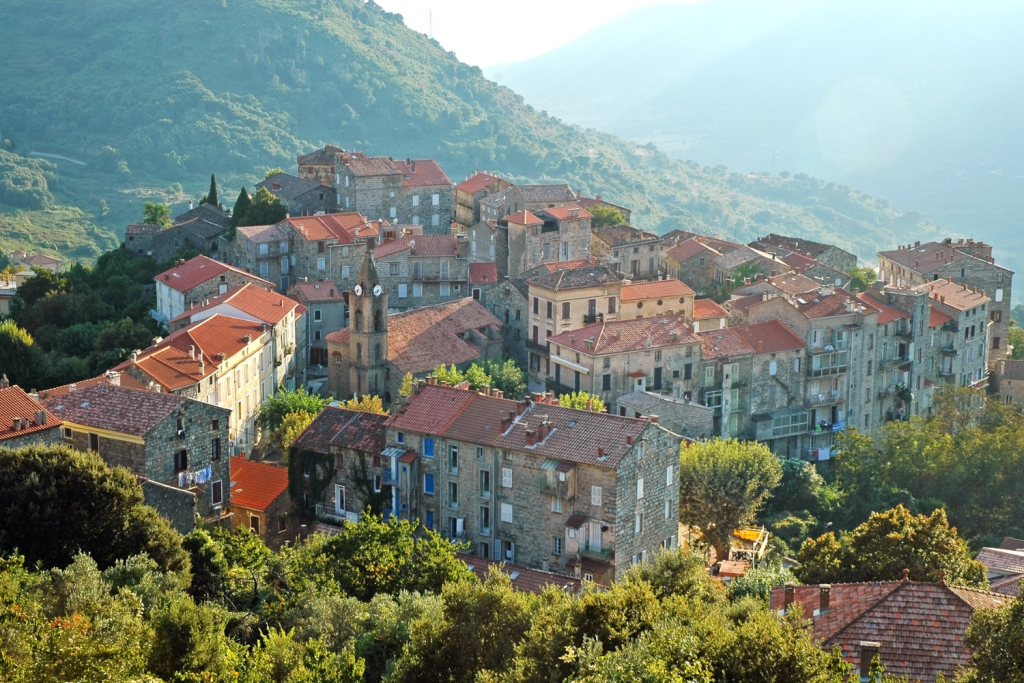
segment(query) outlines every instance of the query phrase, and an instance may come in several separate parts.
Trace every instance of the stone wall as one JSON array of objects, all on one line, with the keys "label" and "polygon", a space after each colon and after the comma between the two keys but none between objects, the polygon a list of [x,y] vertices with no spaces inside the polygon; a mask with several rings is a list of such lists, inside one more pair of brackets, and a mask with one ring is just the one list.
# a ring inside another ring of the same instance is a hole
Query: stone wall
[{"label": "stone wall", "polygon": [[[447,302],[469,296],[469,260],[463,256],[415,256],[407,249],[374,261],[381,283],[390,291],[389,306],[392,310],[403,311]],[[448,274],[447,279],[441,280],[441,262],[447,262]],[[415,276],[418,263],[419,277]]]},{"label": "stone wall", "polygon": [[338,209],[337,192],[331,185],[322,185],[295,198],[287,198],[281,197],[281,201],[285,206],[290,216],[309,216],[321,213],[331,213]]},{"label": "stone wall", "polygon": [[[198,304],[206,300],[211,299],[232,289],[239,288],[248,283],[252,283],[262,288],[267,288],[266,283],[257,276],[232,270],[228,270],[223,273],[204,282],[184,292],[185,310],[189,307],[190,302]],[[176,313],[179,314],[185,312],[183,310]]]},{"label": "stone wall", "polygon": [[57,444],[61,442],[61,427],[55,422],[53,428],[15,437],[0,440],[0,449],[12,449],[31,446],[45,446]]},{"label": "stone wall", "polygon": [[153,508],[162,516],[169,521],[172,527],[181,534],[187,534],[195,529],[197,505],[197,496],[195,492],[178,488],[143,478],[140,483],[143,491],[144,503]]}]

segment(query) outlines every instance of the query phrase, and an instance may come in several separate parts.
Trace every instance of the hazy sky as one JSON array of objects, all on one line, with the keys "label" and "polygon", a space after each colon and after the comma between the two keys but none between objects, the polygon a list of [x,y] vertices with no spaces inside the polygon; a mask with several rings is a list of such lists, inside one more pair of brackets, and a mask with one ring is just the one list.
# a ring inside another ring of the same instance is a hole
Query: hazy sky
[{"label": "hazy sky", "polygon": [[[376,0],[377,4],[388,11],[401,14],[411,29],[425,33],[429,31],[431,9],[433,14],[433,36],[445,48],[456,53],[461,61],[481,67],[524,60],[541,54],[571,41],[610,19],[642,5],[657,4],[651,0],[513,0],[506,2],[471,0]],[[668,0],[673,3],[695,0]]]}]

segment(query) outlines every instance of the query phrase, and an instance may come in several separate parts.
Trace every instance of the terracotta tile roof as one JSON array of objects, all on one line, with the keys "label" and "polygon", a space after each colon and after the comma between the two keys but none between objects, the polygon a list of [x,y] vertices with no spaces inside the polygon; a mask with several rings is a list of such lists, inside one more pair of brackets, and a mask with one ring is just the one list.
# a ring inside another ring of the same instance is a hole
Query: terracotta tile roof
[{"label": "terracotta tile roof", "polygon": [[451,187],[451,181],[434,159],[421,159],[417,160],[393,161],[394,166],[403,174],[403,187],[433,187],[442,186]]},{"label": "terracotta tile roof", "polygon": [[647,241],[655,241],[659,238],[655,234],[646,232],[634,227],[627,225],[618,225],[614,226],[606,226],[592,229],[593,235],[613,248],[621,245]]},{"label": "terracotta tile roof", "polygon": [[[559,221],[583,219],[593,218],[591,214],[578,206],[564,206],[558,207],[548,208],[538,212],[549,216]],[[575,210],[576,215],[572,215]]]},{"label": "terracotta tile roof", "polygon": [[462,182],[455,186],[455,189],[470,194],[474,194],[484,189],[489,185],[497,181],[501,180],[499,177],[485,173],[477,173],[477,174]]},{"label": "terracotta tile roof", "polygon": [[241,234],[254,243],[266,243],[283,241],[287,239],[287,235],[276,225],[261,225],[259,226],[240,226],[236,228],[237,232]]},{"label": "terracotta tile roof", "polygon": [[508,564],[494,560],[474,556],[460,555],[470,569],[478,578],[481,582],[485,581],[492,567],[496,567],[512,579],[513,588],[519,591],[540,595],[546,586],[551,585],[574,594],[580,591],[582,587],[582,581],[571,576]]},{"label": "terracotta tile roof", "polygon": [[[110,379],[104,374],[93,378],[84,380],[40,391],[38,393],[41,400],[62,396],[72,392],[74,386],[74,390],[78,390],[101,383],[110,384]],[[133,377],[125,373],[118,373],[117,381],[119,386],[140,390],[147,390],[147,386]]]},{"label": "terracotta tile roof", "polygon": [[306,282],[293,285],[289,290],[289,294],[293,296],[300,296],[308,302],[327,302],[344,300],[344,296],[332,282]]},{"label": "terracotta tile roof", "polygon": [[538,225],[544,222],[531,212],[525,210],[510,215],[506,217],[508,223],[514,223],[520,225]]},{"label": "terracotta tile roof", "polygon": [[288,489],[288,472],[286,468],[266,463],[251,461],[243,457],[230,457],[231,506],[263,511],[276,501]]},{"label": "terracotta tile roof", "polygon": [[[790,253],[780,257],[782,261],[798,272],[801,272],[815,266],[819,266],[824,265],[815,259],[809,256],[795,252]],[[758,242],[751,245],[758,249]]]},{"label": "terracotta tile roof", "polygon": [[[820,603],[820,586],[797,586],[794,591],[794,599],[803,605],[804,616],[812,620],[813,637],[826,649],[836,644],[841,647],[847,660],[859,664],[859,643],[864,640],[881,643],[880,656],[887,673],[896,676],[908,675],[911,680],[934,681],[940,671],[950,676],[967,663],[969,652],[962,641],[973,614],[979,608],[1000,606],[1010,600],[1006,596],[984,591],[944,585],[904,581],[854,584],[839,584],[831,586],[829,610],[823,614],[814,615]],[[771,607],[775,610],[783,608],[785,588],[778,587],[771,590]]]},{"label": "terracotta tile roof", "polygon": [[[1010,537],[1004,537],[999,547],[1003,549],[1009,550],[1024,551],[1024,540]],[[1017,363],[1024,363],[1024,361],[1010,361]]]},{"label": "terracotta tile roof", "polygon": [[327,406],[294,441],[292,446],[300,450],[307,450],[328,455],[333,447],[344,448],[377,454],[382,453],[386,446],[386,433],[384,427],[387,416],[366,412],[350,410],[334,406]]},{"label": "terracotta tile roof", "polygon": [[493,262],[487,262],[485,263],[472,263],[469,267],[469,276],[470,284],[491,284],[497,282],[497,264]]},{"label": "terracotta tile roof", "polygon": [[711,299],[695,299],[694,306],[693,316],[695,320],[715,318],[728,317],[728,311]]},{"label": "terracotta tile roof", "polygon": [[247,282],[243,287],[233,289],[210,299],[202,305],[187,310],[171,321],[176,322],[193,318],[199,313],[220,306],[229,306],[240,313],[274,326],[289,313],[294,310],[298,316],[305,310],[305,306],[285,296],[259,287]]},{"label": "terracotta tile roof", "polygon": [[561,291],[593,287],[620,282],[618,275],[602,263],[596,265],[579,268],[560,268],[552,272],[544,273],[529,279],[530,285],[553,291]]},{"label": "terracotta tile roof", "polygon": [[153,234],[161,232],[164,226],[152,224],[131,224],[126,227],[125,234],[128,235],[149,234]]},{"label": "terracotta tile roof", "polygon": [[771,255],[744,245],[738,245],[737,247],[716,258],[715,263],[724,270],[733,270],[745,264],[758,259],[766,259],[771,261],[778,266],[780,272],[790,268],[786,264]]},{"label": "terracotta tile roof", "polygon": [[290,199],[294,199],[323,186],[310,180],[301,178],[285,173],[277,173],[257,184],[255,188],[265,188],[273,194]]},{"label": "terracotta tile roof", "polygon": [[202,283],[229,271],[245,275],[249,279],[265,283],[268,288],[272,289],[274,284],[245,271],[225,263],[220,262],[200,254],[181,265],[170,269],[156,276],[155,280],[164,284],[180,292],[186,292]]},{"label": "terracotta tile roof", "polygon": [[767,282],[781,292],[792,295],[798,295],[816,291],[822,286],[819,283],[803,275],[796,273],[790,273],[782,275],[768,278]]},{"label": "terracotta tile roof", "polygon": [[701,353],[703,359],[725,359],[741,355],[754,354],[754,349],[749,345],[733,329],[728,328],[696,333],[702,341],[702,349]]},{"label": "terracotta tile roof", "polygon": [[[61,422],[50,410],[34,400],[23,390],[19,386],[15,385],[0,389],[0,442],[9,439],[43,431],[49,429],[60,426]],[[46,421],[41,424],[36,424],[36,413],[40,410],[46,410]],[[23,424],[27,419],[27,426],[16,430],[13,426],[15,417],[21,419]]]},{"label": "terracotta tile roof", "polygon": [[591,356],[640,351],[649,348],[660,348],[673,347],[699,343],[699,339],[693,336],[681,318],[673,315],[661,316],[599,323],[573,331],[563,333],[547,338],[551,345],[563,346]]},{"label": "terracotta tile roof", "polygon": [[599,263],[598,259],[594,257],[587,257],[585,258],[575,259],[567,261],[552,262],[544,263],[541,267],[549,272],[555,272],[563,270],[568,270],[578,268],[584,268],[594,266]]},{"label": "terracotta tile roof", "polygon": [[[434,385],[426,385],[408,399],[406,403],[387,419],[386,426],[388,428],[425,434],[443,434],[468,405],[473,402],[478,393]],[[484,424],[473,440],[479,443],[493,443],[500,431],[500,418],[493,424]],[[500,409],[515,411],[515,402],[488,397],[496,407],[493,411],[496,415]],[[489,431],[482,428],[489,426],[495,427]]]},{"label": "terracotta tile roof", "polygon": [[394,175],[401,174],[401,172],[396,166],[392,160],[386,157],[361,157],[352,157],[348,159],[346,164],[355,176],[362,177]]},{"label": "terracotta tile roof", "polygon": [[949,280],[938,280],[919,285],[913,289],[927,292],[931,298],[960,311],[967,310],[991,301],[990,297],[986,296],[984,292],[969,288],[965,285],[958,285]]},{"label": "terracotta tile roof", "polygon": [[410,249],[410,256],[417,257],[457,257],[459,253],[459,245],[455,235],[447,234],[434,234],[432,235],[416,235],[400,237],[388,240],[374,250],[374,259],[380,259]]},{"label": "terracotta tile roof", "polygon": [[[728,301],[727,305],[730,309],[742,312],[745,315],[749,315],[751,306],[761,303],[772,297],[765,293],[759,293]],[[695,306],[696,309],[696,301]]]},{"label": "terracotta tile roof", "polygon": [[[442,363],[459,364],[479,359],[481,350],[479,346],[462,338],[470,330],[480,330],[490,328],[500,335],[502,323],[476,300],[466,298],[450,302],[419,308],[388,316],[388,345],[387,360],[402,374],[410,372],[416,375],[431,371]],[[326,335],[327,342],[348,344],[349,327]]]},{"label": "terracotta tile roof", "polygon": [[716,257],[721,255],[719,252],[704,244],[695,239],[691,238],[681,242],[666,251],[665,255],[673,259],[681,264],[698,255],[704,253],[708,253]]},{"label": "terracotta tile roof", "polygon": [[318,241],[337,240],[339,244],[353,244],[356,238],[364,238],[379,235],[379,229],[376,223],[370,224],[361,214],[354,212],[330,214],[320,216],[290,217],[281,223],[289,225],[308,241]]},{"label": "terracotta tile roof", "polygon": [[528,203],[545,202],[576,202],[576,196],[567,184],[537,184],[533,185],[516,185],[523,200]]},{"label": "terracotta tile roof", "polygon": [[657,281],[640,281],[628,283],[624,282],[621,291],[621,299],[623,303],[631,301],[653,299],[664,297],[670,298],[675,297],[695,296],[696,292],[680,280],[673,278]]},{"label": "terracotta tile roof", "polygon": [[930,307],[930,311],[929,326],[932,328],[938,327],[953,320],[952,317],[941,311],[935,307]]},{"label": "terracotta tile roof", "polygon": [[941,268],[950,263],[954,263],[971,257],[951,245],[937,242],[928,242],[917,247],[877,252],[880,256],[920,274],[928,273]]},{"label": "terracotta tile roof", "polygon": [[759,353],[774,353],[791,350],[803,349],[805,345],[804,341],[792,330],[780,320],[771,321],[757,324],[729,328],[744,342]]},{"label": "terracotta tile roof", "polygon": [[858,308],[862,313],[869,314],[876,313],[879,309],[854,299],[849,292],[841,288],[823,287],[819,291],[798,296],[788,301],[806,317],[811,319],[844,315],[848,314],[847,306],[848,302],[855,301],[854,307]]},{"label": "terracotta tile roof", "polygon": [[1021,585],[1024,578],[1024,574],[1014,574],[994,580],[990,583],[990,591],[1012,597],[1018,597],[1021,593]]},{"label": "terracotta tile roof", "polygon": [[89,387],[43,401],[44,406],[61,420],[87,426],[135,436],[143,436],[164,419],[171,415],[190,399],[173,394],[138,390],[99,383]]},{"label": "terracotta tile roof", "polygon": [[1024,573],[1024,550],[1014,550],[986,547],[979,552],[975,559],[985,565],[990,572],[1008,573],[1019,574]]}]

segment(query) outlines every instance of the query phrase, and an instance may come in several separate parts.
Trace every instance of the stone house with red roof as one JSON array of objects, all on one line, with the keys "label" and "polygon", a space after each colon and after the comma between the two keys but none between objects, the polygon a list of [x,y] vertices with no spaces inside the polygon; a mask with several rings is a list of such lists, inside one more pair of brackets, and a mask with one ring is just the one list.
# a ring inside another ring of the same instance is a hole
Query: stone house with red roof
[{"label": "stone house with red roof", "polygon": [[627,225],[617,225],[592,229],[592,254],[615,271],[633,279],[656,279],[665,274],[661,267],[660,253],[661,249],[661,241],[658,236]]},{"label": "stone house with red roof", "polygon": [[152,312],[153,317],[161,322],[168,322],[182,314],[193,305],[225,293],[230,289],[238,288],[249,283],[268,290],[275,288],[275,284],[236,267],[210,258],[204,255],[200,255],[186,261],[181,259],[170,269],[155,276],[157,305],[157,309]]},{"label": "stone house with red roof", "polygon": [[62,430],[61,422],[35,398],[28,394],[17,385],[11,386],[5,374],[0,379],[0,448],[15,448],[39,445],[49,445],[60,442]]},{"label": "stone house with red roof", "polygon": [[328,361],[326,335],[347,326],[347,302],[344,294],[332,281],[298,283],[289,290],[289,296],[304,305],[307,309],[302,319],[305,326],[306,355],[308,359],[308,370],[313,373],[313,366],[320,366],[316,371],[317,376],[325,375]]},{"label": "stone house with red roof", "polygon": [[838,646],[844,659],[855,667],[852,680],[866,680],[873,658],[877,656],[887,676],[904,677],[924,683],[935,683],[941,675],[950,681],[969,661],[971,652],[962,642],[976,610],[1005,606],[1010,597],[986,591],[937,583],[917,583],[905,579],[900,581],[848,584],[774,587],[770,595],[770,608],[781,614],[798,607],[804,618],[809,619],[812,638],[826,651]]},{"label": "stone house with red roof", "polygon": [[567,184],[517,184],[510,190],[507,200],[508,209],[509,213],[542,211],[547,209],[572,206],[577,206],[577,197]]},{"label": "stone house with red roof", "polygon": [[694,332],[722,329],[728,326],[729,316],[729,312],[724,308],[711,299],[703,298],[705,299],[694,299],[693,304],[692,327]]},{"label": "stone house with red roof", "polygon": [[669,278],[650,281],[623,281],[620,295],[621,301],[620,317],[623,319],[653,317],[665,315],[679,315],[688,323],[693,322],[695,293],[688,285],[675,278]]},{"label": "stone house with red roof", "polygon": [[608,585],[630,565],[650,559],[661,549],[678,545],[678,453],[682,438],[651,421],[559,407],[551,396],[538,394],[521,402],[460,389],[425,384],[386,420],[387,448],[401,452],[398,489],[409,492],[408,502],[401,497],[400,518],[415,519],[453,539],[468,541],[472,554]]},{"label": "stone house with red roof", "polygon": [[469,259],[475,263],[495,263],[500,273],[507,271],[508,261],[506,231],[499,226],[496,220],[483,220],[474,224],[464,232],[469,242]]},{"label": "stone house with red roof", "polygon": [[230,483],[231,491],[230,506],[232,528],[248,528],[262,539],[271,550],[278,551],[282,546],[295,540],[300,531],[300,523],[297,515],[293,512],[289,488],[288,470],[276,465],[248,460],[244,457],[230,457]]},{"label": "stone house with red roof", "polygon": [[332,281],[344,291],[355,284],[358,271],[368,250],[372,250],[379,240],[386,224],[381,221],[368,221],[361,213],[347,212],[319,216],[287,218],[276,226],[288,236],[290,247],[290,275],[289,284],[300,282]]},{"label": "stone house with red roof", "polygon": [[987,387],[987,376],[988,362],[995,350],[989,346],[995,342],[990,331],[996,326],[991,317],[991,307],[995,302],[981,290],[947,280],[937,280],[913,288],[927,295],[930,306],[951,319],[944,326],[949,353],[945,354],[940,372],[945,383],[980,389]]},{"label": "stone house with red roof", "polygon": [[856,267],[857,263],[856,255],[831,244],[821,243],[801,238],[781,235],[772,233],[764,237],[760,237],[748,246],[781,257],[794,253],[808,257],[842,273],[846,273]]},{"label": "stone house with red roof", "polygon": [[674,244],[663,239],[663,248],[660,256],[661,264],[661,271],[686,283],[701,296],[707,295],[711,290],[714,273],[714,261],[723,253],[693,237]]},{"label": "stone house with red roof", "polygon": [[276,225],[238,226],[234,239],[228,239],[227,235],[221,237],[221,259],[225,262],[274,283],[278,291],[285,292],[293,277],[291,259],[291,240],[282,228]]},{"label": "stone house with red roof", "polygon": [[381,284],[390,291],[389,306],[394,310],[401,311],[442,303],[469,296],[469,272],[470,264],[467,238],[448,234],[430,234],[397,237],[382,243],[374,249],[374,261]]},{"label": "stone house with red roof", "polygon": [[571,261],[590,257],[592,235],[590,229],[591,215],[575,205],[549,207],[535,212],[527,210],[518,211],[507,216],[505,225],[497,237],[498,243],[497,251],[507,253],[507,274],[516,277],[547,263]]},{"label": "stone house with red roof", "polygon": [[480,207],[480,201],[491,194],[506,190],[513,186],[510,182],[484,171],[475,174],[454,187],[453,192],[454,219],[462,231],[467,231],[484,218],[481,214]]},{"label": "stone house with red roof", "polygon": [[220,519],[230,504],[229,431],[230,410],[208,403],[169,393],[137,390],[105,383],[97,384],[46,399],[42,405],[62,423],[62,442],[79,450],[96,452],[111,467],[124,467],[136,475],[195,495],[196,512],[205,518]]}]

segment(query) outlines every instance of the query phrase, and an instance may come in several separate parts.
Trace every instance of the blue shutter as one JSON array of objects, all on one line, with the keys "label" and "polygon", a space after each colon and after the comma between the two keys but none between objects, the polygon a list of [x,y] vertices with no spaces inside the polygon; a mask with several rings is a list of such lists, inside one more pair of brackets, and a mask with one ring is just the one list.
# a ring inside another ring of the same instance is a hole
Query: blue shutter
[{"label": "blue shutter", "polygon": [[434,511],[426,511],[426,522],[425,524],[427,529],[434,529]]},{"label": "blue shutter", "polygon": [[434,439],[429,437],[424,439],[424,453],[423,453],[425,457],[434,457]]},{"label": "blue shutter", "polygon": [[424,493],[433,495],[435,491],[435,482],[433,474],[424,474]]}]

